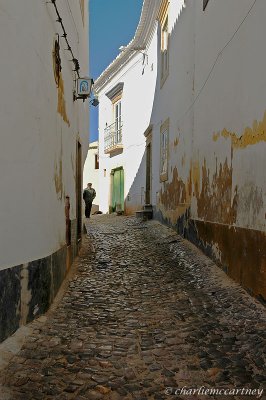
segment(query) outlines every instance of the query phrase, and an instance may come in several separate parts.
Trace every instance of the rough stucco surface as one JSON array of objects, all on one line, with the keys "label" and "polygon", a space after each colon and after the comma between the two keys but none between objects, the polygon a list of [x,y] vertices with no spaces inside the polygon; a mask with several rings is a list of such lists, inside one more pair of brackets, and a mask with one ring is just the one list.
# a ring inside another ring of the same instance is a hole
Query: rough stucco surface
[{"label": "rough stucco surface", "polygon": [[209,221],[218,221],[223,224],[232,224],[236,222],[237,202],[237,194],[232,195],[232,166],[228,167],[227,158],[222,166],[221,162],[220,165],[216,167],[216,170],[213,176],[210,176],[209,170],[207,170],[206,162],[205,159],[202,167],[201,186],[201,191],[197,198],[197,212],[199,218]]}]

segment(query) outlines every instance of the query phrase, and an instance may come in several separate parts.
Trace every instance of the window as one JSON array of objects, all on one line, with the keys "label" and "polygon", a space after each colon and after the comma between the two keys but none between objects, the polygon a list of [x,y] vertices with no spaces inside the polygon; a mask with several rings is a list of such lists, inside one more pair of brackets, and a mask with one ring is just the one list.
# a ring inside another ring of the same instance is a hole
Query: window
[{"label": "window", "polygon": [[161,65],[162,71],[161,69],[162,75],[162,79],[168,72],[168,39],[169,35],[168,30],[168,17],[167,17],[162,28],[161,48],[162,57],[161,61]]},{"label": "window", "polygon": [[169,119],[168,119],[161,125],[160,134],[160,181],[166,181],[168,178],[168,149],[169,129]]},{"label": "window", "polygon": [[160,86],[161,89],[169,74],[169,8],[170,0],[161,0],[161,2],[157,18],[159,22],[160,26],[160,30],[161,38],[160,43],[161,57],[160,66],[161,70],[160,75]]},{"label": "window", "polygon": [[104,138],[105,154],[110,153],[119,150],[123,151],[122,136],[122,128],[123,124],[122,119],[122,106],[121,108],[122,100],[122,96],[124,83],[120,82],[114,87],[105,94],[111,100],[113,113],[112,120],[108,126],[107,123],[105,129],[104,134],[105,140]]},{"label": "window", "polygon": [[114,121],[115,125],[116,139],[117,143],[120,143],[121,141],[121,131],[122,125],[121,108],[121,99],[118,100],[118,101],[114,103]]},{"label": "window", "polygon": [[203,11],[204,11],[207,5],[209,0],[203,0]]},{"label": "window", "polygon": [[168,145],[167,147],[168,141],[168,130],[165,130],[165,131],[161,133],[161,160],[160,175],[163,175],[167,173],[167,159]]}]

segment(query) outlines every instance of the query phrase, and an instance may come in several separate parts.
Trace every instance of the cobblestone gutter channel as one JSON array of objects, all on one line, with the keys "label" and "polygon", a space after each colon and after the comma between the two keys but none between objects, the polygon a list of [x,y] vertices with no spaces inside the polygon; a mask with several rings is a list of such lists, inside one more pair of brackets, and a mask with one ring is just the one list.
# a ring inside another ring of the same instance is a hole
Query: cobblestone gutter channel
[{"label": "cobblestone gutter channel", "polygon": [[[264,307],[251,297],[190,243],[184,240],[170,229],[154,221],[142,223],[131,217],[102,216],[91,219],[88,225],[88,234],[77,266],[77,270],[62,300],[54,312],[50,313],[45,323],[32,329],[19,354],[15,355],[2,373],[0,382],[11,400],[50,399],[65,399],[86,400],[108,399],[115,400],[146,399],[157,400],[169,398],[165,392],[166,388],[188,387],[239,388],[265,388],[265,368],[266,320]],[[171,398],[202,399],[243,399],[243,396],[196,396],[175,396]]]}]

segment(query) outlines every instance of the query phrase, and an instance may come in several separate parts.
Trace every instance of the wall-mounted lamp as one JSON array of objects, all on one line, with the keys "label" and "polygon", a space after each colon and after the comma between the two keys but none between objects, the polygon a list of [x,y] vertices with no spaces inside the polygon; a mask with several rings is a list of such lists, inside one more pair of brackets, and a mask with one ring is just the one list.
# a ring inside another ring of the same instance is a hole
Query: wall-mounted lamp
[{"label": "wall-mounted lamp", "polygon": [[84,101],[90,96],[94,82],[92,78],[84,77],[82,78],[78,78],[76,82],[77,82],[77,85],[76,90],[73,95],[74,101],[78,99],[82,99]]},{"label": "wall-mounted lamp", "polygon": [[97,107],[99,105],[99,101],[97,97],[95,97],[88,103],[94,107]]}]

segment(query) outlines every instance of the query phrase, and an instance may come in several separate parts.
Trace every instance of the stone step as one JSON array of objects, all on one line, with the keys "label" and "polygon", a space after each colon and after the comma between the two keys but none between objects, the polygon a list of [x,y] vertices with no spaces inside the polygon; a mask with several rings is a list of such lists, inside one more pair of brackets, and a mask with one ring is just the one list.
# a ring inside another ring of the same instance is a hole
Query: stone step
[{"label": "stone step", "polygon": [[148,220],[153,218],[153,214],[152,210],[143,210],[139,211],[136,211],[136,217],[143,220]]}]

